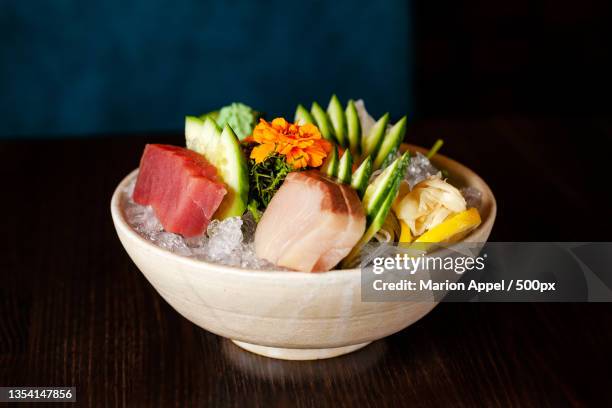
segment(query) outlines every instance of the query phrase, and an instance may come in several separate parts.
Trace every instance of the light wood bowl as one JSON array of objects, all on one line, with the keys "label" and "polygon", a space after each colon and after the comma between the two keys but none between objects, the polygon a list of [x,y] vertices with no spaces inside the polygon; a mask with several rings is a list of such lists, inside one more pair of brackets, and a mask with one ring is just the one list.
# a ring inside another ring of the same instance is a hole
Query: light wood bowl
[{"label": "light wood bowl", "polygon": [[[140,236],[126,221],[124,216],[125,188],[136,175],[135,170],[120,182],[114,193],[111,202],[111,214],[119,238],[130,257],[161,296],[180,314],[197,325],[211,332],[230,339],[239,346],[254,353],[279,359],[300,360],[324,359],[355,351],[370,343],[406,328],[424,316],[437,305],[433,302],[362,302],[360,269],[336,270],[323,273],[285,272],[241,269],[196,260],[174,254],[157,246]],[[491,190],[481,178],[465,166],[441,155],[436,155],[433,161],[437,166],[448,170],[455,185],[476,187],[482,192],[481,225],[463,240],[466,242],[486,242],[493,226],[496,215],[496,202]],[[416,146],[402,145],[412,151],[426,151]]]}]

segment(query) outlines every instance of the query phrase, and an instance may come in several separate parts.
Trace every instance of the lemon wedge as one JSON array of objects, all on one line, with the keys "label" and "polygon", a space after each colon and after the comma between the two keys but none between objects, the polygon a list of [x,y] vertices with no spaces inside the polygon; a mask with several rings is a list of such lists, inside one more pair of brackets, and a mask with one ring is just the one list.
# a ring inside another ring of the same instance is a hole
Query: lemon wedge
[{"label": "lemon wedge", "polygon": [[[444,221],[429,230],[416,239],[414,243],[427,243],[431,244],[436,243],[449,243],[456,242],[464,237],[481,223],[481,219],[478,211],[475,207],[470,209],[463,211],[451,216]],[[403,223],[402,221],[402,235],[403,233]]]},{"label": "lemon wedge", "polygon": [[401,231],[399,241],[401,243],[410,243],[412,240],[412,236],[410,228],[404,221],[400,220],[399,220],[401,227]]}]

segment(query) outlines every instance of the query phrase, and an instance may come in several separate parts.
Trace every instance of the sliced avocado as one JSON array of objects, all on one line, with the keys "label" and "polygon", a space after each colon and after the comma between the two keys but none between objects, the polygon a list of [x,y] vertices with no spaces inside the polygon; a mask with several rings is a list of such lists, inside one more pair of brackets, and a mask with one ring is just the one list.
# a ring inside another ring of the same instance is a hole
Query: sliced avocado
[{"label": "sliced avocado", "polygon": [[331,152],[327,157],[325,162],[321,168],[321,171],[325,174],[331,177],[337,177],[338,173],[338,167],[339,163],[337,146],[334,144],[333,148]]},{"label": "sliced avocado", "polygon": [[380,146],[373,163],[374,170],[380,168],[388,157],[390,155],[396,152],[399,146],[403,140],[406,132],[406,125],[407,119],[405,115],[387,132]]},{"label": "sliced avocado", "polygon": [[339,162],[337,179],[338,177],[339,181],[345,184],[350,184],[351,180],[353,160],[351,152],[347,149],[342,156]]},{"label": "sliced avocado", "polygon": [[308,123],[313,124],[316,122],[310,113],[303,105],[299,104],[296,109],[295,115],[294,118],[294,122],[297,124],[304,124]]},{"label": "sliced avocado", "polygon": [[335,136],[340,146],[345,147],[347,144],[347,136],[346,138],[347,128],[345,114],[342,105],[335,94],[331,98],[327,110],[328,117],[329,117],[333,127]]},{"label": "sliced avocado", "polygon": [[362,138],[362,154],[366,155],[370,155],[375,158],[377,154],[386,132],[386,128],[389,120],[389,113],[385,113],[374,125],[371,129],[368,135]]},{"label": "sliced avocado", "polygon": [[361,152],[361,127],[359,118],[358,113],[353,100],[352,99],[348,101],[345,113],[347,125],[347,137],[349,146],[351,150],[355,156],[359,156]]},{"label": "sliced avocado", "polygon": [[352,176],[351,180],[351,184],[352,188],[356,190],[361,198],[363,196],[368,184],[372,171],[372,160],[370,156],[367,156],[365,160],[361,164],[355,171]]},{"label": "sliced avocado", "polygon": [[311,109],[311,113],[315,120],[316,124],[320,131],[323,138],[335,143],[336,142],[333,129],[333,126],[327,114],[321,107],[317,102],[313,102]]}]

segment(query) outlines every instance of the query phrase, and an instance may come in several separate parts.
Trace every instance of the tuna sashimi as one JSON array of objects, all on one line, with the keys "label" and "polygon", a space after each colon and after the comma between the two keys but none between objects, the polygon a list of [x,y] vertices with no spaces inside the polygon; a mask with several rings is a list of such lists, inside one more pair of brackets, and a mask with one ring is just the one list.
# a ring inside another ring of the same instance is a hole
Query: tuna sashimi
[{"label": "tuna sashimi", "polygon": [[216,169],[202,155],[187,149],[170,145],[148,144],[145,148],[141,161],[137,180],[133,196],[135,202],[142,205],[151,205],[157,217],[166,231],[176,233],[188,237],[199,235],[205,230],[213,215],[226,193],[225,187],[218,179]]},{"label": "tuna sashimi", "polygon": [[255,237],[255,248],[258,256],[283,267],[305,272],[330,270],[346,256],[364,233],[366,224],[363,208],[356,192],[348,186],[337,183],[316,170],[300,172],[292,172],[286,178],[283,184],[270,202],[257,227]]}]

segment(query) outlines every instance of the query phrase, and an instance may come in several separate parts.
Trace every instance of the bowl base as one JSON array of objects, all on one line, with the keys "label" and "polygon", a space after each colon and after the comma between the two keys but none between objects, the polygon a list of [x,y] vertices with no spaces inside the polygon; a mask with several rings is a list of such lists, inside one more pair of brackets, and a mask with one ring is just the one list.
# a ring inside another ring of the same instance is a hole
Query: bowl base
[{"label": "bowl base", "polygon": [[256,354],[271,358],[287,360],[313,360],[331,358],[353,352],[364,347],[371,342],[367,342],[353,345],[334,348],[310,349],[285,348],[271,347],[258,345],[231,339],[231,341],[241,348]]}]

